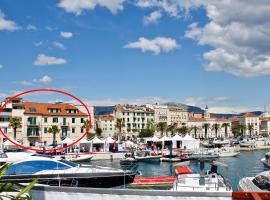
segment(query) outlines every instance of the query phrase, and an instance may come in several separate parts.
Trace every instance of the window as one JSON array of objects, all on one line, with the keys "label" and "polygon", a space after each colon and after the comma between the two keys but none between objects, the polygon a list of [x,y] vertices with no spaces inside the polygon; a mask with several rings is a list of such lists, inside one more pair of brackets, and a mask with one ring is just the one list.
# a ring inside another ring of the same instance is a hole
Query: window
[{"label": "window", "polygon": [[58,123],[58,118],[53,118],[53,123]]},{"label": "window", "polygon": [[75,123],[75,118],[72,118],[72,123]]},{"label": "window", "polygon": [[48,129],[46,128],[44,128],[44,133],[47,133],[48,131]]},{"label": "window", "polygon": [[60,162],[52,161],[44,161],[41,160],[37,161],[27,161],[18,163],[13,165],[7,170],[6,175],[25,174],[31,174],[36,173],[43,170],[62,170],[66,169],[71,168],[71,167],[64,164]]},{"label": "window", "polygon": [[72,128],[72,133],[75,133],[75,128]]},{"label": "window", "polygon": [[84,123],[84,118],[81,118],[81,123]]},{"label": "window", "polygon": [[85,132],[84,131],[83,127],[82,129],[81,127],[81,133]]},{"label": "window", "polygon": [[44,123],[47,123],[48,120],[46,116],[44,119]]},{"label": "window", "polygon": [[36,112],[36,108],[34,107],[30,107],[29,110],[31,112]]}]

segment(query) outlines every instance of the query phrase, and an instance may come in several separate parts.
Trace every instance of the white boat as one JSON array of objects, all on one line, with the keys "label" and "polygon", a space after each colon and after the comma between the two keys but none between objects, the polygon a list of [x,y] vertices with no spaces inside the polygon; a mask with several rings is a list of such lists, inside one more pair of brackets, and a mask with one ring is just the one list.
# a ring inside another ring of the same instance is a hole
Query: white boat
[{"label": "white boat", "polygon": [[62,155],[52,156],[59,159],[60,158],[62,158],[72,162],[88,162],[94,157],[90,154],[66,154]]},{"label": "white boat", "polygon": [[243,140],[239,142],[240,147],[255,147],[256,145],[255,140]]},{"label": "white boat", "polygon": [[162,156],[135,156],[135,159],[139,162],[159,162]]},{"label": "white boat", "polygon": [[2,152],[0,155],[0,163],[1,165],[5,163],[11,163],[19,161],[23,159],[29,158],[37,154],[33,153],[34,152]]},{"label": "white boat", "polygon": [[222,176],[217,173],[217,162],[213,162],[212,165],[210,172],[209,170],[205,173],[202,171],[201,173],[183,174],[178,174],[172,190],[177,191],[182,191],[203,192],[225,192],[229,193],[233,192],[231,187]]},{"label": "white boat", "polygon": [[230,140],[224,140],[214,139],[212,143],[213,145],[218,146],[222,146],[229,145],[230,144]]},{"label": "white boat", "polygon": [[270,191],[270,171],[265,171],[261,173],[254,177],[247,177],[243,178],[239,181],[238,188],[240,191],[251,192],[263,192]]},{"label": "white boat", "polygon": [[269,152],[265,154],[265,158],[262,158],[261,161],[264,165],[265,167],[270,168],[270,152]]},{"label": "white boat", "polygon": [[53,186],[83,187],[88,187],[105,188],[119,186],[126,184],[132,183],[136,173],[127,170],[127,171],[105,167],[101,167],[81,164],[77,164],[66,160],[59,160],[54,158],[42,157],[36,156],[38,157],[32,157],[12,164],[1,178],[0,182],[28,183],[32,181],[36,178],[38,178],[38,183]]},{"label": "white boat", "polygon": [[218,154],[219,157],[233,157],[238,155],[241,153],[234,147],[223,147],[221,148],[216,148],[212,150],[209,150],[209,152],[213,152],[217,154]]}]

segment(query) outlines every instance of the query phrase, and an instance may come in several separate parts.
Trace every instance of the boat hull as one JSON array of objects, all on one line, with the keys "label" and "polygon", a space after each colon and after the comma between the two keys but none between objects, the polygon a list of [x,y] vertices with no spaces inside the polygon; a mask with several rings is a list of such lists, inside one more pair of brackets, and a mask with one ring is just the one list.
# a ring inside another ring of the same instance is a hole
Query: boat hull
[{"label": "boat hull", "polygon": [[135,173],[119,173],[111,174],[101,173],[97,173],[93,175],[89,175],[89,173],[73,174],[45,174],[23,175],[17,175],[3,176],[0,182],[3,182],[28,183],[35,179],[36,178],[38,178],[38,183],[47,185],[52,186],[57,186],[76,187],[107,188],[119,186],[131,183],[133,182],[135,175]]}]

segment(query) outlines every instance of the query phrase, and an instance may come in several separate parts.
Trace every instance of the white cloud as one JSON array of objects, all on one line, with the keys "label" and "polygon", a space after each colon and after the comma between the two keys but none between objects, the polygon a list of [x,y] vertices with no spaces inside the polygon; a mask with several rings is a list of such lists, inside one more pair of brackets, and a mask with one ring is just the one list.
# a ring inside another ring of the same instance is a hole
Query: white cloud
[{"label": "white cloud", "polygon": [[37,30],[37,27],[31,24],[28,24],[26,28],[26,29],[30,31],[34,31]]},{"label": "white cloud", "polygon": [[37,47],[43,45],[43,41],[38,41],[40,42],[36,42],[33,44]]},{"label": "white cloud", "polygon": [[116,14],[118,11],[123,9],[123,6],[124,0],[60,0],[60,1],[58,4],[59,7],[64,9],[66,12],[73,13],[76,15],[81,15],[83,10],[91,10],[95,9],[96,6],[99,6],[104,7],[108,9],[114,14]]},{"label": "white cloud", "polygon": [[262,111],[263,109],[263,107],[259,106],[230,106],[226,107],[209,107],[209,112],[213,113],[230,114],[237,114],[247,112],[258,111]]},{"label": "white cloud", "polygon": [[24,86],[29,86],[33,85],[33,83],[28,81],[24,81],[26,80],[20,82],[20,84]]},{"label": "white cloud", "polygon": [[143,20],[144,24],[150,24],[157,23],[158,21],[162,16],[161,12],[159,11],[153,11],[149,16],[145,16]]},{"label": "white cloud", "polygon": [[0,65],[0,69],[2,69],[4,67],[1,63]]},{"label": "white cloud", "polygon": [[54,47],[60,49],[64,50],[65,48],[65,47],[62,43],[58,42],[54,42],[53,45]]},{"label": "white cloud", "polygon": [[5,19],[5,15],[0,9],[0,30],[15,31],[21,28],[19,26],[18,27],[16,23],[10,20]]},{"label": "white cloud", "polygon": [[66,64],[67,62],[66,60],[62,58],[58,58],[53,56],[48,56],[43,54],[39,54],[37,58],[34,62],[34,65],[40,66],[49,65],[55,65]]},{"label": "white cloud", "polygon": [[69,32],[60,32],[60,36],[64,38],[68,39],[73,37],[73,33]]},{"label": "white cloud", "polygon": [[152,104],[159,103],[172,102],[172,100],[162,98],[158,97],[138,97],[140,98],[130,99],[125,98],[115,99],[97,99],[87,100],[83,101],[88,105],[101,106],[113,106],[119,104],[127,104],[138,105],[142,105],[147,103]]},{"label": "white cloud", "polygon": [[228,96],[219,96],[217,97],[210,98],[204,97],[191,97],[184,100],[183,102],[188,105],[195,106],[199,106],[203,107],[207,105],[212,105],[228,101],[232,98]]},{"label": "white cloud", "polygon": [[124,48],[138,48],[142,50],[142,52],[146,52],[148,51],[152,52],[157,55],[161,52],[165,52],[166,53],[171,51],[175,49],[179,46],[176,41],[175,39],[163,37],[157,37],[151,40],[143,37],[141,37],[135,42],[131,42],[124,46]]},{"label": "white cloud", "polygon": [[41,78],[36,80],[35,78],[33,81],[34,82],[44,84],[48,84],[52,82],[53,80],[50,76],[46,75]]}]

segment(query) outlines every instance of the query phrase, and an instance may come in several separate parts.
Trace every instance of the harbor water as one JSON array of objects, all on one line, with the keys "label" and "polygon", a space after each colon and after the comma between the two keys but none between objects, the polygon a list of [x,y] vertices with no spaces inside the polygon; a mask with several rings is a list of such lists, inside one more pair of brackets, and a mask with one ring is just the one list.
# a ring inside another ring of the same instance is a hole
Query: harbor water
[{"label": "harbor water", "polygon": [[[249,177],[254,176],[261,172],[266,170],[260,160],[263,158],[265,153],[270,150],[257,150],[255,151],[243,151],[236,157],[231,157],[219,158],[217,161],[224,163],[228,165],[228,169],[219,168],[219,172],[229,181],[234,191],[237,190],[237,186],[239,181],[242,177]],[[135,170],[137,170],[139,174],[138,176],[162,176],[167,175],[169,176],[174,174],[174,166],[178,163],[169,163],[165,162],[155,163],[149,163],[139,162]],[[109,166],[107,167],[121,168],[119,160],[101,160],[99,161],[91,161],[91,165]],[[199,172],[199,163],[193,162],[190,164],[190,168],[195,172]],[[210,168],[206,163],[205,170],[210,169]]]}]

